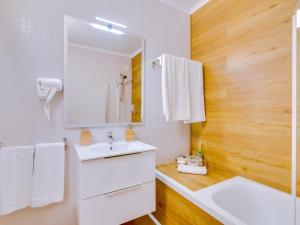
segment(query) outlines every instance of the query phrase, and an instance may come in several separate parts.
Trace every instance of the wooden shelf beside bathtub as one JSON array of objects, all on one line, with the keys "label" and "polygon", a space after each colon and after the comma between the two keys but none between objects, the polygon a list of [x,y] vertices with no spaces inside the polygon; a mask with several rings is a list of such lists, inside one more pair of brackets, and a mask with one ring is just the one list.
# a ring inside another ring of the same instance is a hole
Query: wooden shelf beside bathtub
[{"label": "wooden shelf beside bathtub", "polygon": [[210,168],[208,170],[208,175],[204,176],[202,175],[198,175],[181,173],[177,171],[177,168],[175,163],[170,163],[168,164],[158,165],[156,169],[170,177],[193,191],[196,191],[201,189],[207,187],[225,180],[226,179],[233,177],[233,174],[227,172],[215,170],[216,169]]},{"label": "wooden shelf beside bathtub", "polygon": [[[164,183],[157,179],[156,182],[156,211],[154,215],[159,221],[163,225],[217,225],[221,224],[220,222],[197,206],[181,195]],[[209,186],[225,180],[234,176],[232,174],[217,170],[209,169],[207,176],[200,175],[196,175],[180,173],[177,170],[175,162],[170,164],[166,164],[157,166],[157,170],[158,170],[179,183],[192,190],[192,191],[196,191]]]}]

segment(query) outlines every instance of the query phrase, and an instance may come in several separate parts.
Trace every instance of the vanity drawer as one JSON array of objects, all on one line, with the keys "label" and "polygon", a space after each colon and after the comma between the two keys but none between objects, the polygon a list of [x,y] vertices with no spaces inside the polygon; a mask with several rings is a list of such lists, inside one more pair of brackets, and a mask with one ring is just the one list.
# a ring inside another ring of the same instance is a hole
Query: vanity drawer
[{"label": "vanity drawer", "polygon": [[146,152],[138,153],[107,158],[85,161],[81,161],[80,184],[80,199],[84,199],[104,194],[129,187],[141,184],[155,180],[155,151],[148,151]]},{"label": "vanity drawer", "polygon": [[80,201],[80,217],[79,225],[115,225],[120,224],[150,213],[155,211],[155,181],[154,181],[141,185],[135,186],[125,189],[88,199]]}]

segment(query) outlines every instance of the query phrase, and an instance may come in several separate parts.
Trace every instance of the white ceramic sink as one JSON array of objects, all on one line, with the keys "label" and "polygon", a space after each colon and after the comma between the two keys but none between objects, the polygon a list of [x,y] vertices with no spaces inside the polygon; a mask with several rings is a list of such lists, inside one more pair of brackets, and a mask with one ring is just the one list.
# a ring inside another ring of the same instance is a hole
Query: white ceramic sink
[{"label": "white ceramic sink", "polygon": [[111,157],[121,155],[131,154],[136,153],[149,151],[154,150],[156,150],[156,147],[149,145],[139,141],[128,142],[124,141],[117,141],[112,143],[111,145],[105,142],[101,143],[94,144],[89,146],[75,146],[76,151],[78,156],[81,161],[94,159]]}]

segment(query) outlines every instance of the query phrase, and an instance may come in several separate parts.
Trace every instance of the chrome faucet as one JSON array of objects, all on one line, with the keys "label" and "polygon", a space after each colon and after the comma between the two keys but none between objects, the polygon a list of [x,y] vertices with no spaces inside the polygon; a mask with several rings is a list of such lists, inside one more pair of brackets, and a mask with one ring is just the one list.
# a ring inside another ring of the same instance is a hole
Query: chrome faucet
[{"label": "chrome faucet", "polygon": [[107,143],[110,145],[114,144],[113,143],[113,139],[114,141],[113,136],[113,132],[111,131],[110,130],[107,134]]}]

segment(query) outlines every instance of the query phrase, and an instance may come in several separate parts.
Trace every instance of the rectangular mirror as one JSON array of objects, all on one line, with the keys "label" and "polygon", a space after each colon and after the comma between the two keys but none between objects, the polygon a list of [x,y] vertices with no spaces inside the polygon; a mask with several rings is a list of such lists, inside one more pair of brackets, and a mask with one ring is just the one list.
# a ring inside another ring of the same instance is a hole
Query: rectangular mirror
[{"label": "rectangular mirror", "polygon": [[122,124],[140,124],[143,120],[144,55],[144,39],[138,35],[127,32],[126,26],[99,18],[95,18],[95,21],[91,22],[84,21],[70,16],[65,16],[64,22],[65,28],[65,39],[64,43],[65,55],[65,91],[64,95],[65,101],[65,122],[67,127],[93,127],[105,125]]}]

